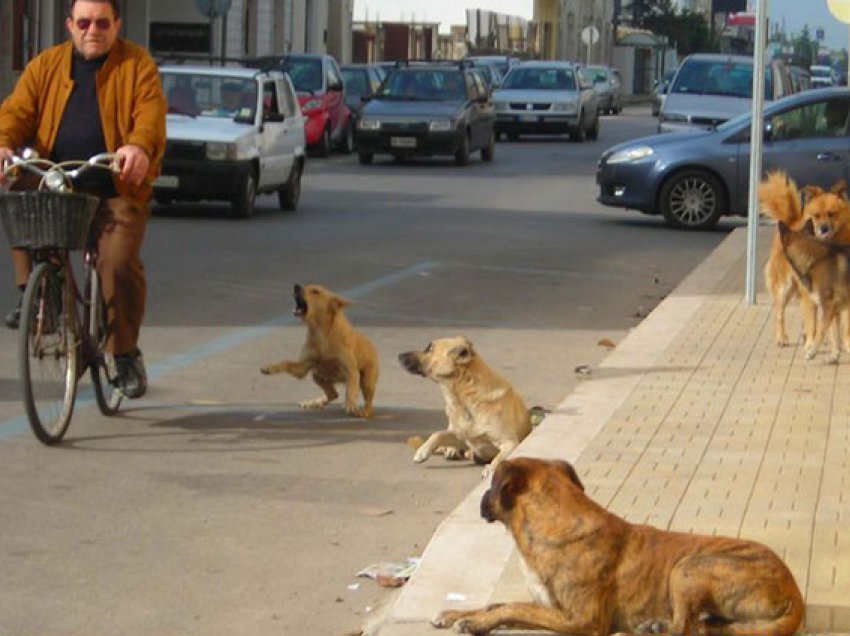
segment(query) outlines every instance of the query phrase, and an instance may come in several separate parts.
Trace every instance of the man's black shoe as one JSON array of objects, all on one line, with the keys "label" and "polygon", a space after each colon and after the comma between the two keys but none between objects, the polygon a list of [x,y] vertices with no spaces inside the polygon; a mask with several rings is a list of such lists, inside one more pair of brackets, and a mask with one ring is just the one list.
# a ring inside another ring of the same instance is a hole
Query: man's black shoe
[{"label": "man's black shoe", "polygon": [[147,387],[147,377],[142,354],[138,348],[136,348],[125,354],[116,355],[115,360],[117,375],[118,387],[126,397],[132,399],[141,397],[146,393]]},{"label": "man's black shoe", "polygon": [[22,295],[18,303],[17,307],[8,312],[5,317],[5,323],[8,329],[18,329],[20,320],[21,309],[21,305]]}]

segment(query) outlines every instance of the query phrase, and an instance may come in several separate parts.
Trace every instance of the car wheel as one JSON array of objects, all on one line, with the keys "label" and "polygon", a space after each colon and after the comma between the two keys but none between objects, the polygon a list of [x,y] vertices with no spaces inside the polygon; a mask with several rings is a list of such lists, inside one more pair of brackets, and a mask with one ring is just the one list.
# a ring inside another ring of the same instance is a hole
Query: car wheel
[{"label": "car wheel", "polygon": [[298,160],[293,164],[291,172],[286,184],[278,190],[279,207],[283,210],[291,211],[296,209],[300,197],[301,187],[301,179],[303,168],[303,164]]},{"label": "car wheel", "polygon": [[725,208],[725,196],[723,187],[720,181],[710,173],[700,170],[685,170],[674,175],[665,182],[660,192],[660,205],[662,214],[669,225],[678,229],[705,230],[713,228],[717,223]]},{"label": "car wheel", "polygon": [[316,154],[320,157],[326,158],[329,157],[331,149],[331,137],[329,128],[326,128],[323,132],[320,140],[316,145]]},{"label": "car wheel", "polygon": [[340,144],[340,151],[345,154],[350,154],[354,149],[355,144],[354,140],[353,121],[349,119]]},{"label": "car wheel", "polygon": [[374,157],[374,153],[359,152],[358,157],[359,163],[363,165],[368,165],[372,164]]},{"label": "car wheel", "polygon": [[489,140],[487,146],[483,147],[480,152],[482,160],[486,162],[490,162],[493,160],[495,151],[495,144],[496,138],[495,133],[491,132]]},{"label": "car wheel", "polygon": [[460,166],[464,166],[469,163],[470,149],[469,133],[465,130],[455,155],[455,163]]},{"label": "car wheel", "polygon": [[600,118],[597,114],[592,125],[587,131],[586,134],[587,139],[594,140],[598,138],[600,123]]},{"label": "car wheel", "polygon": [[241,186],[240,192],[234,198],[231,203],[233,215],[239,218],[250,218],[254,213],[254,207],[256,195],[256,178],[253,173],[249,173],[245,178]]},{"label": "car wheel", "polygon": [[583,142],[586,137],[586,132],[583,113],[580,112],[577,126],[574,130],[570,132],[570,139],[575,142]]}]

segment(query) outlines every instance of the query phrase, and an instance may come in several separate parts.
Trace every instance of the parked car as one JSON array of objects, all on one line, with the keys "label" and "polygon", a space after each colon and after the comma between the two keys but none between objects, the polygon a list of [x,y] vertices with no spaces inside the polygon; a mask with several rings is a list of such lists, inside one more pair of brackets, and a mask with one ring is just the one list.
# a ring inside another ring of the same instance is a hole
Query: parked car
[{"label": "parked car", "polygon": [[493,96],[496,112],[496,136],[507,134],[509,138],[516,139],[522,134],[569,134],[574,141],[582,141],[586,138],[596,139],[599,131],[599,117],[598,98],[593,88],[593,84],[580,65],[569,62],[549,61],[523,62],[513,67],[505,78],[500,89]]},{"label": "parked car", "polygon": [[[601,155],[597,169],[598,201],[607,206],[635,209],[647,214],[662,214],[669,225],[677,228],[702,230],[713,227],[723,215],[747,215],[751,114],[746,113],[711,130],[675,133],[646,137],[614,146]],[[827,188],[842,179],[850,179],[850,137],[848,133],[848,115],[850,111],[850,89],[834,88],[798,93],[777,101],[766,108],[763,153],[763,171],[782,168],[800,185],[817,185]]]},{"label": "parked car", "polygon": [[465,61],[477,69],[482,74],[488,89],[491,93],[499,87],[503,78],[498,65],[493,61],[488,58],[465,58]]},{"label": "parked car", "polygon": [[414,156],[453,155],[458,166],[467,164],[471,152],[480,151],[483,161],[492,161],[495,152],[494,113],[488,90],[480,74],[468,65],[461,62],[452,64],[437,64],[400,65],[393,68],[373,97],[362,110],[355,139],[361,164],[370,164],[375,154],[390,154],[398,160]]},{"label": "parked car", "polygon": [[[693,129],[709,129],[751,109],[753,58],[747,56],[703,53],[689,55],[680,65],[673,79],[659,114],[658,132],[672,132]],[[769,102],[793,93],[790,77],[786,66],[780,60],[773,60],[765,66],[765,101]]]},{"label": "parked car", "polygon": [[341,72],[345,87],[345,100],[351,114],[351,129],[356,131],[357,121],[366,102],[371,99],[385,77],[383,69],[373,64],[351,64],[341,66]]},{"label": "parked car", "polygon": [[663,104],[671,82],[675,72],[675,68],[664,73],[660,80],[655,81],[651,102],[651,115],[657,117]]},{"label": "parked car", "polygon": [[294,88],[288,77],[281,72],[242,68],[175,65],[159,67],[163,88],[168,100],[167,143],[161,174],[154,183],[154,197],[159,204],[167,204],[173,201],[230,200],[235,217],[250,217],[253,213],[256,194],[277,192],[281,209],[291,210],[296,208],[301,193],[301,178],[305,161],[305,136],[303,120]]},{"label": "parked car", "polygon": [[835,86],[838,84],[837,79],[837,75],[832,67],[825,65],[812,65],[809,69],[811,76],[812,88],[818,88]]},{"label": "parked car", "polygon": [[610,67],[602,66],[587,66],[586,71],[593,83],[594,89],[598,98],[600,112],[617,115],[622,109],[622,92],[620,76],[618,70]]},{"label": "parked car", "polygon": [[338,64],[332,56],[324,54],[290,54],[285,56],[264,56],[252,61],[261,68],[281,70],[289,75],[298,95],[298,99],[302,112],[307,120],[305,126],[308,149],[322,157],[327,157],[335,145],[343,152],[352,151],[353,128],[350,121],[350,113],[345,101],[344,83]]}]

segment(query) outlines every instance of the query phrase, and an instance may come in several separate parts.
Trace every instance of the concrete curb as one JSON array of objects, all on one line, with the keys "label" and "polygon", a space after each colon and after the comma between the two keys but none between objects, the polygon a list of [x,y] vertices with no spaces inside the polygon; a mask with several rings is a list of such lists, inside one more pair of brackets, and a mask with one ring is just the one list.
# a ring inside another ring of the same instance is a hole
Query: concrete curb
[{"label": "concrete curb", "polygon": [[[738,228],[731,233],[648,317],[629,334],[593,372],[591,378],[578,386],[515,451],[515,455],[575,460],[623,402],[662,353],[696,313],[714,288],[725,279],[744,255],[746,248],[746,229]],[[430,619],[445,607],[471,608],[486,605],[513,551],[513,541],[500,525],[483,523],[479,514],[479,500],[489,484],[482,481],[439,526],[424,552],[420,567],[391,605],[362,632],[367,636],[406,636],[430,632]],[[462,596],[462,600],[452,602],[446,598],[451,592]]]}]

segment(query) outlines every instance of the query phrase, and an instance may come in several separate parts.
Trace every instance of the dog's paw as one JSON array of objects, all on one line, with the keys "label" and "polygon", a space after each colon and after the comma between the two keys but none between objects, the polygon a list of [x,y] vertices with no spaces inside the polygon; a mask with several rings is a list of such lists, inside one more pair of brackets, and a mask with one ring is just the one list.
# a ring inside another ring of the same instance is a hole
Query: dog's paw
[{"label": "dog's paw", "polygon": [[443,448],[443,454],[446,460],[460,460],[465,459],[465,455],[464,451],[455,447],[448,446]]},{"label": "dog's paw", "polygon": [[346,405],[345,411],[348,415],[359,418],[368,418],[372,417],[373,413],[372,409],[368,409],[355,405]]},{"label": "dog's paw", "polygon": [[328,402],[327,398],[323,397],[316,398],[302,401],[298,403],[301,409],[310,410],[318,410],[324,408]]},{"label": "dog's paw", "polygon": [[813,360],[817,353],[817,349],[811,346],[806,346],[804,355],[806,360]]},{"label": "dog's paw", "polygon": [[430,454],[429,450],[423,445],[418,448],[415,453],[412,460],[416,463],[423,463],[429,458]]},{"label": "dog's paw", "polygon": [[838,364],[840,356],[840,352],[838,351],[831,351],[829,355],[827,360],[828,364]]}]

